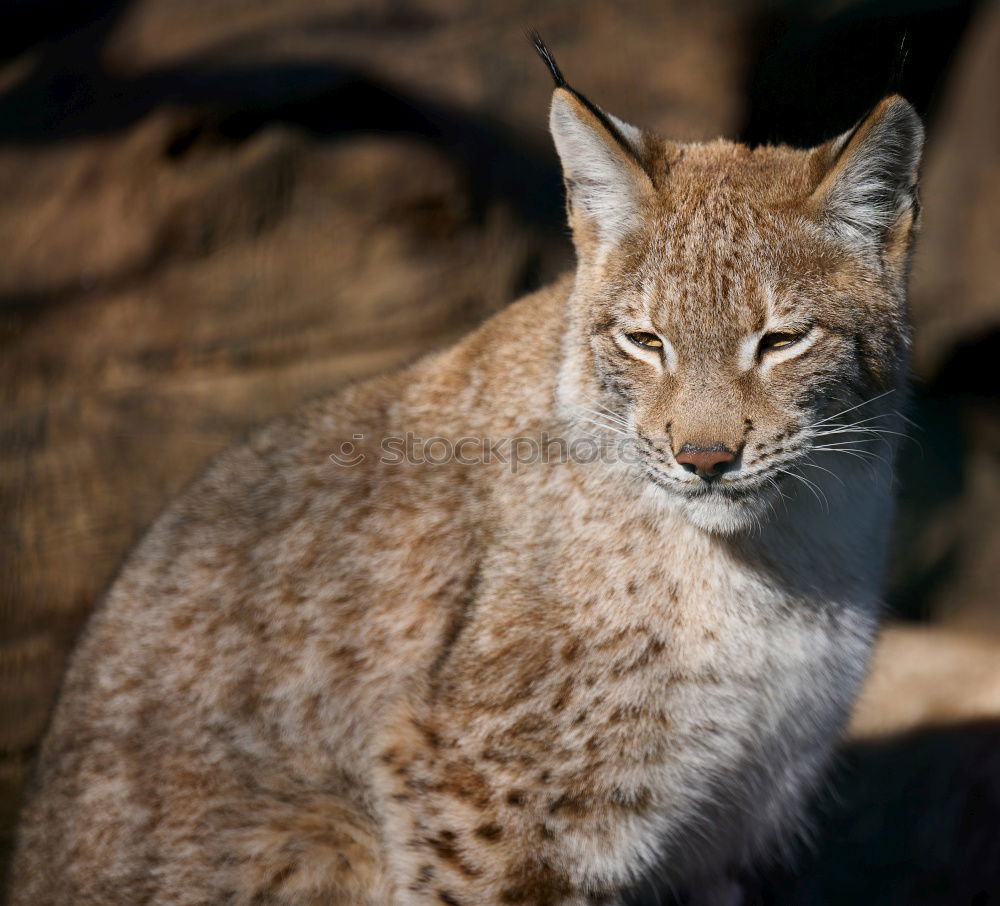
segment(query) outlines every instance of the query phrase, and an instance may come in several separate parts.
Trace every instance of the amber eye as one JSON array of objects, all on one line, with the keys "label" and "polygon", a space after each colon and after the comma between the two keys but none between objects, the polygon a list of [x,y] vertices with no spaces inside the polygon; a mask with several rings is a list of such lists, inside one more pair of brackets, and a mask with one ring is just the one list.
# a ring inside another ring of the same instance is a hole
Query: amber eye
[{"label": "amber eye", "polygon": [[662,348],[664,344],[662,340],[654,334],[647,332],[635,332],[627,335],[627,338],[633,343],[638,346],[646,348]]},{"label": "amber eye", "polygon": [[760,341],[758,349],[761,355],[772,350],[778,350],[790,347],[798,342],[802,339],[804,334],[788,332],[775,332],[764,335]]}]

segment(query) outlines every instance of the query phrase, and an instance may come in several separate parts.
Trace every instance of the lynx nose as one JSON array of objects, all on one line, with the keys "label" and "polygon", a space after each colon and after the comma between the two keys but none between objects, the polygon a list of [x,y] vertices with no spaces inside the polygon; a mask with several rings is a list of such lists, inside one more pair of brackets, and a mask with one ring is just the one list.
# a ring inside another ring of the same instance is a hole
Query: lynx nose
[{"label": "lynx nose", "polygon": [[736,454],[720,443],[715,444],[710,447],[700,447],[686,442],[675,454],[676,461],[685,469],[707,480],[714,479],[724,472],[736,459]]}]

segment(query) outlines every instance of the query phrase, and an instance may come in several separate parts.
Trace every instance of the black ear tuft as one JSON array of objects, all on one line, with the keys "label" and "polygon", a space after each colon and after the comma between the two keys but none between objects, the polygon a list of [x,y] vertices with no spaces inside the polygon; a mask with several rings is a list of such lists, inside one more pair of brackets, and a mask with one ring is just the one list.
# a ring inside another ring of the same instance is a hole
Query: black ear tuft
[{"label": "black ear tuft", "polygon": [[552,75],[556,88],[568,87],[566,81],[551,52],[537,31],[531,30],[526,34],[532,42],[538,54],[548,67]]}]

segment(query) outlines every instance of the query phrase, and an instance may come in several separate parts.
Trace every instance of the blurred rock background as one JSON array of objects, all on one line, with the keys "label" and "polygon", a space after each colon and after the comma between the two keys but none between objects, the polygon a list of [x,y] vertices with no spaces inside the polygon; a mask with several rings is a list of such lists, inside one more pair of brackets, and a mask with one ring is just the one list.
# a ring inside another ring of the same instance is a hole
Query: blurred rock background
[{"label": "blurred rock background", "polygon": [[847,128],[883,94],[898,89],[917,105],[929,125],[923,232],[913,280],[916,393],[909,413],[916,424],[901,465],[901,505],[889,600],[891,619],[829,794],[818,801],[816,838],[791,862],[750,881],[755,902],[774,904],[1000,904],[1000,71],[1000,4],[965,0],[685,2],[674,0],[487,2],[464,0],[6,0],[0,3],[0,715],[0,866],[12,839],[17,803],[75,634],[140,531],[214,453],[274,413],[447,343],[517,296],[572,266],[557,166],[545,128],[550,82],[522,34],[539,28],[575,85],[618,115],[672,137],[815,143]]}]

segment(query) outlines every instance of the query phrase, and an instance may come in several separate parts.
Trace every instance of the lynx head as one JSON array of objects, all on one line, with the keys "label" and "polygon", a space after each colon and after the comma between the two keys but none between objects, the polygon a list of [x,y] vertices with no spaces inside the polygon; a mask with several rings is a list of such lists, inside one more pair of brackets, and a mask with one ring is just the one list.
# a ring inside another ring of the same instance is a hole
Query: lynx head
[{"label": "lynx head", "polygon": [[851,131],[811,150],[746,146],[721,140],[706,144],[681,144],[660,140],[600,110],[567,85],[543,43],[535,43],[556,78],[549,123],[564,172],[568,212],[578,259],[559,393],[571,416],[595,431],[626,438],[638,454],[636,466],[698,524],[713,531],[737,532],[763,516],[779,494],[806,494],[830,472],[849,474],[852,462],[886,454],[882,442],[893,437],[907,369],[906,276],[917,216],[916,185],[923,130],[909,102],[890,96]]}]

